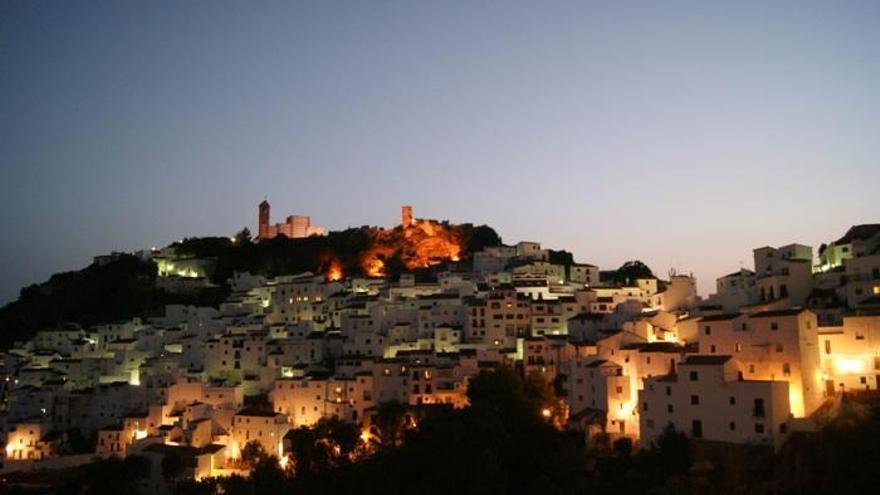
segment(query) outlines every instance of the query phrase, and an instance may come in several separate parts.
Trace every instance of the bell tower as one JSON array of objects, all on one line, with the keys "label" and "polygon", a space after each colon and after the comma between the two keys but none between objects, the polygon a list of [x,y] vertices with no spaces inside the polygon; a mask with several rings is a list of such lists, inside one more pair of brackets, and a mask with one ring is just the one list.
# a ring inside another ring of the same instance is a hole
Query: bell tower
[{"label": "bell tower", "polygon": [[258,239],[262,240],[268,238],[269,236],[270,206],[267,200],[264,199],[259,205],[258,226]]}]

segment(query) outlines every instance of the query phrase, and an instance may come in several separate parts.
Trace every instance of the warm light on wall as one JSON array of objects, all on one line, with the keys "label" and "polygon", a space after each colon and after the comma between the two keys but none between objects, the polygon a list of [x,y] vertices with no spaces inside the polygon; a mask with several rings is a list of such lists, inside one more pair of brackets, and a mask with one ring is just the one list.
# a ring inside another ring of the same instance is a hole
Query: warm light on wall
[{"label": "warm light on wall", "polygon": [[620,404],[617,415],[618,419],[622,421],[626,421],[632,414],[634,410],[634,406],[632,402],[628,401]]},{"label": "warm light on wall", "polygon": [[227,457],[231,459],[238,459],[240,455],[240,450],[237,441],[233,440],[228,446],[226,452]]},{"label": "warm light on wall", "polygon": [[851,358],[835,357],[833,362],[835,371],[839,374],[858,374],[864,372],[864,362],[857,358]]},{"label": "warm light on wall", "polygon": [[799,418],[804,417],[805,413],[804,408],[804,404],[802,391],[800,387],[793,384],[793,382],[789,382],[789,395],[790,411],[793,417]]}]

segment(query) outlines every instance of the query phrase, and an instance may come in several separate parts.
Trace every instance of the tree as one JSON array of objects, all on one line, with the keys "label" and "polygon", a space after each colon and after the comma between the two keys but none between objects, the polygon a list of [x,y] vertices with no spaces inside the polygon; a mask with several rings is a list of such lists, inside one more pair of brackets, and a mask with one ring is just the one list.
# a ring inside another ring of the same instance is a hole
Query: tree
[{"label": "tree", "polygon": [[252,236],[251,232],[248,227],[245,227],[235,235],[234,239],[234,243],[239,246],[246,244],[250,244],[252,241]]},{"label": "tree", "polygon": [[574,259],[572,253],[564,250],[557,251],[555,250],[549,250],[548,261],[553,264],[568,266],[574,264]]},{"label": "tree", "polygon": [[684,433],[677,430],[670,424],[664,428],[662,435],[657,439],[652,446],[652,453],[657,456],[664,472],[668,474],[681,474],[686,473],[691,464],[687,437]]},{"label": "tree", "polygon": [[613,281],[619,284],[629,284],[640,278],[655,278],[655,277],[650,268],[642,262],[638,260],[631,261],[627,261],[612,274]]},{"label": "tree", "polygon": [[187,466],[185,461],[181,455],[175,450],[170,449],[164,453],[161,463],[161,467],[164,478],[173,479],[180,477],[184,472]]},{"label": "tree", "polygon": [[381,446],[393,446],[399,444],[403,437],[403,432],[405,428],[405,417],[407,409],[405,405],[395,400],[381,403],[372,419],[372,423],[375,427]]},{"label": "tree", "polygon": [[265,459],[270,457],[261,444],[255,441],[250,441],[242,448],[241,455],[242,462],[252,468]]},{"label": "tree", "polygon": [[126,456],[123,461],[124,463],[125,469],[129,476],[135,479],[142,479],[150,477],[151,463],[148,458],[141,455],[133,454]]},{"label": "tree", "polygon": [[613,445],[613,449],[616,455],[622,458],[629,458],[632,453],[633,449],[633,443],[631,439],[627,437],[621,437],[614,441]]},{"label": "tree", "polygon": [[[90,495],[129,495],[138,491],[138,480],[149,477],[150,462],[147,458],[137,455],[130,455],[123,460],[117,457],[102,459],[80,467],[66,474],[67,478],[60,482],[56,493],[63,495],[85,494]],[[1,487],[0,493],[5,493]]]},{"label": "tree", "polygon": [[280,466],[277,459],[273,456],[266,456],[259,461],[253,468],[250,474],[250,479],[253,485],[255,494],[273,494],[288,493],[290,492],[288,484],[289,480],[285,472]]},{"label": "tree", "polygon": [[332,454],[330,457],[336,464],[347,462],[351,457],[360,442],[360,433],[357,427],[352,423],[343,421],[336,416],[329,418],[323,418],[316,424],[315,428],[318,438],[331,448]]},{"label": "tree", "polygon": [[312,427],[305,426],[298,428],[291,433],[291,437],[293,460],[297,477],[306,479],[350,463],[354,457],[354,453],[360,442],[360,436],[359,431],[355,425],[344,421],[335,416],[330,418],[322,418]]}]

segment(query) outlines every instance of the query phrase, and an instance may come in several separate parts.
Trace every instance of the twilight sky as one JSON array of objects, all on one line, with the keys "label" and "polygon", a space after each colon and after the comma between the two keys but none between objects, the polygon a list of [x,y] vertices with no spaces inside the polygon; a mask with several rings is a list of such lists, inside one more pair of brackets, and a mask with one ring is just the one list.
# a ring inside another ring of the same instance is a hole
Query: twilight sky
[{"label": "twilight sky", "polygon": [[0,226],[6,234],[0,246],[0,304],[16,298],[20,286],[47,279],[53,272],[82,268],[96,254],[161,245],[187,235],[231,235],[246,225],[255,230],[257,202],[268,196],[275,220],[297,212],[331,228],[399,222],[399,205],[412,202],[417,216],[492,224],[506,242],[533,240],[574,252],[577,260],[612,268],[629,259],[642,259],[663,276],[671,266],[698,276],[701,294],[709,292],[718,276],[751,264],[751,248],[795,242],[817,245],[841,235],[850,224],[880,221],[880,2],[660,2],[401,2],[35,1],[0,1]]}]

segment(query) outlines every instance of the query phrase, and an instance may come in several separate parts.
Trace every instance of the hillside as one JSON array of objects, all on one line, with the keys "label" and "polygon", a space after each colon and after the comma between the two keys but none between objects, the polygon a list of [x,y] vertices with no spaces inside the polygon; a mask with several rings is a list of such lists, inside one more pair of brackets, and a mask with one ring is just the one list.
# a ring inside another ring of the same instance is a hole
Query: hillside
[{"label": "hillside", "polygon": [[[22,289],[19,299],[0,309],[0,348],[7,349],[16,341],[28,338],[38,330],[68,323],[90,325],[158,314],[166,304],[178,303],[216,306],[229,293],[228,280],[235,270],[268,276],[276,276],[307,272],[329,274],[332,267],[345,276],[387,275],[393,277],[403,272],[415,272],[420,278],[432,278],[433,272],[451,259],[419,258],[419,250],[436,246],[436,236],[425,235],[422,231],[361,227],[303,239],[278,238],[254,244],[247,236],[236,239],[225,237],[190,238],[170,245],[177,257],[209,261],[206,276],[216,287],[184,295],[170,294],[156,288],[157,264],[132,255],[122,255],[105,264],[93,264],[81,270],[55,274],[48,281]],[[445,241],[456,243],[459,263],[468,263],[473,253],[487,246],[500,244],[501,239],[490,226],[454,225],[433,222]],[[376,263],[381,263],[381,273],[369,273]]]}]

